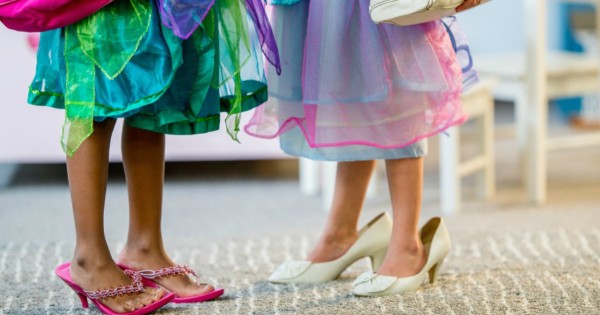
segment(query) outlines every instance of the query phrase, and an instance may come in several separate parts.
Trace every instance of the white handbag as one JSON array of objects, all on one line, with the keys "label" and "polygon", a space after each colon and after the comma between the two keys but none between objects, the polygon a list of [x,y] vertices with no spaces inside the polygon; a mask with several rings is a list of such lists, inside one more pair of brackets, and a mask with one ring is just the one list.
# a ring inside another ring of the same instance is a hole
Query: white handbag
[{"label": "white handbag", "polygon": [[[371,0],[369,9],[372,20],[376,23],[388,23],[403,26],[419,24],[436,20],[456,14],[456,8],[462,4],[465,0]],[[489,0],[482,0],[481,3],[487,2]]]}]

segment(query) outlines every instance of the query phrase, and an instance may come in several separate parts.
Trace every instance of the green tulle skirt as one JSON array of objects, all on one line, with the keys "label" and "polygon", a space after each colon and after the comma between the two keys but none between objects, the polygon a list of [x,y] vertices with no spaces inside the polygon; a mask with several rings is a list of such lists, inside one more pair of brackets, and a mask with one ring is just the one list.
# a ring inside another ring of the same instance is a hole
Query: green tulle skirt
[{"label": "green tulle skirt", "polygon": [[108,119],[125,118],[128,125],[160,133],[183,135],[205,133],[219,129],[221,112],[228,113],[225,123],[229,134],[236,140],[241,112],[255,107],[266,101],[268,96],[261,50],[256,33],[242,0],[218,0],[200,26],[188,40],[182,40],[162,24],[154,1],[142,0],[122,0],[114,2],[92,16],[74,25],[41,34],[36,74],[30,87],[29,104],[65,109],[65,120],[61,142],[65,152],[71,156],[93,131],[93,122]]}]

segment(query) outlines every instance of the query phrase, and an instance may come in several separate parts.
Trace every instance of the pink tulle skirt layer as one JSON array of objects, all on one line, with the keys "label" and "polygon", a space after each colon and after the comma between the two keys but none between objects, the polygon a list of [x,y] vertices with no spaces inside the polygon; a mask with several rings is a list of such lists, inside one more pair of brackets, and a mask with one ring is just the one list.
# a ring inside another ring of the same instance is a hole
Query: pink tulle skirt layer
[{"label": "pink tulle skirt layer", "polygon": [[272,138],[299,127],[309,146],[314,148],[362,145],[385,149],[402,148],[465,121],[466,117],[461,108],[461,95],[463,89],[477,82],[477,76],[473,69],[469,50],[454,18],[414,26],[402,27],[372,23],[368,11],[369,0],[302,1],[294,6],[274,6],[272,23],[281,54],[282,73],[279,77],[275,71],[269,71],[268,78],[271,100],[257,110],[245,131],[257,137]]}]

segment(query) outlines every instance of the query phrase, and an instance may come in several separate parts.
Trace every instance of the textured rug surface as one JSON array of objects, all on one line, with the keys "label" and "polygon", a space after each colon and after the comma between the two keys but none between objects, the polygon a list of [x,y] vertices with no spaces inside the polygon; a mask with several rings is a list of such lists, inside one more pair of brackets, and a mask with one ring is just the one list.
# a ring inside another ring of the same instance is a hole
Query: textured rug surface
[{"label": "textured rug surface", "polygon": [[[425,285],[418,292],[400,296],[381,298],[356,298],[350,294],[352,280],[362,271],[368,268],[366,259],[355,263],[338,280],[319,285],[274,285],[264,281],[269,273],[283,260],[302,257],[315,238],[306,234],[287,234],[274,237],[263,237],[229,240],[208,245],[199,243],[180,244],[170,249],[175,260],[188,263],[198,270],[204,280],[226,287],[226,295],[219,300],[198,305],[168,306],[157,314],[600,314],[600,229],[571,229],[567,228],[501,233],[478,233],[455,237],[455,244],[436,285]],[[92,305],[90,313],[80,308],[76,296],[52,274],[53,266],[68,259],[72,251],[72,244],[63,242],[10,242],[0,245],[0,314],[99,314]],[[454,228],[469,220],[452,220],[449,225]],[[114,244],[115,250],[121,245]]]}]

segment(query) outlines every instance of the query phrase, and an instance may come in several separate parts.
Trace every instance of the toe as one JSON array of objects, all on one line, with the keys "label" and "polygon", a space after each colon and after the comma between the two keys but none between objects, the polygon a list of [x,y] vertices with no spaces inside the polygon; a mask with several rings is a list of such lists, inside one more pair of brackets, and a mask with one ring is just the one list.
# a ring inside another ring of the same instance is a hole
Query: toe
[{"label": "toe", "polygon": [[209,284],[202,284],[201,287],[202,290],[200,291],[203,293],[207,293],[211,292],[215,290],[215,287]]},{"label": "toe", "polygon": [[155,300],[154,301],[154,297],[153,295],[149,295],[145,297],[142,301],[142,303],[146,306],[152,304]]},{"label": "toe", "polygon": [[132,312],[136,310],[135,304],[132,302],[128,302],[122,307],[124,313],[125,312]]},{"label": "toe", "polygon": [[163,289],[161,288],[157,288],[159,289],[155,289],[154,294],[153,296],[155,301],[157,301],[164,297],[165,296],[167,292]]}]

